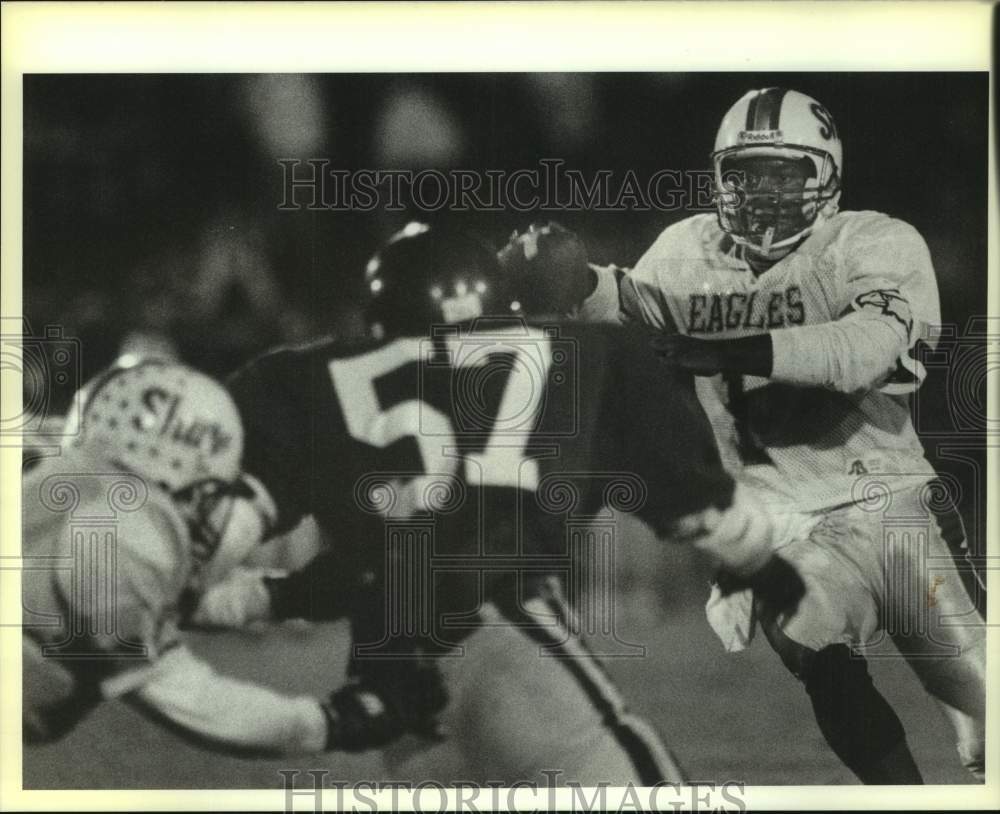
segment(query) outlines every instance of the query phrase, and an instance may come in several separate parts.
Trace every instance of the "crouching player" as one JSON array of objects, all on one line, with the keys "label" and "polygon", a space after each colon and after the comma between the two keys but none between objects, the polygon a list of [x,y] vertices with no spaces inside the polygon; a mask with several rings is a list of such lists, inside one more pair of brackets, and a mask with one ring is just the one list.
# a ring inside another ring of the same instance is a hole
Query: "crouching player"
[{"label": "crouching player", "polygon": [[103,699],[123,698],[197,738],[242,751],[278,754],[310,753],[350,746],[359,739],[359,728],[376,728],[383,737],[395,736],[401,717],[393,717],[391,701],[382,702],[383,716],[360,713],[375,701],[342,692],[326,700],[288,695],[218,674],[184,645],[176,625],[187,590],[203,590],[246,556],[245,541],[258,538],[270,509],[256,497],[252,481],[239,473],[244,436],[237,408],[222,385],[180,364],[148,361],[116,365],[83,388],[77,398],[81,422],[60,456],[43,460],[23,480],[23,739],[29,745],[53,741],[67,733]]}]

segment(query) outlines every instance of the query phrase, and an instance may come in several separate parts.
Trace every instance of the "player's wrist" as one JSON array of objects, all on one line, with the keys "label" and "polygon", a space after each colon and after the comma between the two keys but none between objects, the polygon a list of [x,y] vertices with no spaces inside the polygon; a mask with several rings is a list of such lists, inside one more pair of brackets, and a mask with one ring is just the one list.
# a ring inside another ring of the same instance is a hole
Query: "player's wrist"
[{"label": "player's wrist", "polygon": [[723,340],[718,344],[722,345],[720,363],[722,372],[727,372],[758,376],[766,378],[771,376],[774,360],[773,341],[770,332],[759,335],[729,340]]},{"label": "player's wrist", "polygon": [[655,337],[652,342],[657,352],[669,365],[690,371],[697,375],[714,375],[721,373],[752,375],[768,378],[772,373],[774,357],[773,343],[770,332],[759,335],[734,339],[703,339],[681,334],[666,334]]}]

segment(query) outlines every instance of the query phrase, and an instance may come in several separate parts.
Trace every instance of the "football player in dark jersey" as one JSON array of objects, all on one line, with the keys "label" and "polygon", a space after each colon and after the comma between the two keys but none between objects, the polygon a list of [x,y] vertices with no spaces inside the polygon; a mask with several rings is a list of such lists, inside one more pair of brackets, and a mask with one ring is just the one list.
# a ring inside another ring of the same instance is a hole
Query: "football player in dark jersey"
[{"label": "football player in dark jersey", "polygon": [[[601,567],[618,541],[613,510],[635,513],[663,538],[690,540],[717,556],[736,581],[762,579],[783,565],[765,550],[771,518],[741,500],[721,466],[708,422],[697,403],[690,374],[666,369],[643,332],[612,325],[574,325],[543,316],[557,311],[543,287],[527,288],[502,269],[495,254],[466,236],[414,222],[392,238],[366,268],[368,340],[349,342],[329,340],[269,353],[237,372],[228,383],[246,426],[245,468],[265,486],[277,508],[276,535],[312,515],[333,543],[304,569],[281,579],[237,580],[204,597],[195,621],[231,624],[258,618],[350,619],[353,639],[350,673],[356,702],[345,714],[373,719],[369,736],[359,735],[358,748],[382,746],[407,730],[433,738],[443,730],[451,737],[418,751],[385,752],[394,776],[440,776],[443,765],[463,780],[527,782],[554,770],[558,782],[640,784],[682,780],[677,765],[648,724],[630,714],[603,668],[579,637],[580,622],[562,587],[597,583],[612,603],[615,585]],[[598,647],[628,649],[612,631]]]}]

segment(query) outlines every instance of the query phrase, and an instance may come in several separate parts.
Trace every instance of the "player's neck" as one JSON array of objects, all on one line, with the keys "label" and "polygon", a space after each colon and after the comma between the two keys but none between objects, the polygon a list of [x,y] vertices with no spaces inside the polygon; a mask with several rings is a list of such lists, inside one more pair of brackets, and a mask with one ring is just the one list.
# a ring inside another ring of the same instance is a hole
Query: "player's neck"
[{"label": "player's neck", "polygon": [[759,277],[771,268],[783,258],[766,258],[748,251],[745,256],[746,261],[755,277]]},{"label": "player's neck", "polygon": [[791,254],[801,245],[801,241],[780,251],[776,254],[765,256],[756,252],[748,246],[745,251],[744,258],[750,267],[755,277],[759,277],[768,271],[775,265],[783,260]]}]

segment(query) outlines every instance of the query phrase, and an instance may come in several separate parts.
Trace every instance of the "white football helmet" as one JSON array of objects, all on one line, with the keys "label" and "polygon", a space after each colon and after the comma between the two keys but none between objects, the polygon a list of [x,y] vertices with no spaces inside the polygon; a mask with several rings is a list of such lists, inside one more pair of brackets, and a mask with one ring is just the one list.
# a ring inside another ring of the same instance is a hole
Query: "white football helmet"
[{"label": "white football helmet", "polygon": [[123,357],[110,368],[85,385],[77,395],[77,408],[69,414],[80,416],[80,428],[72,443],[90,450],[176,495],[206,481],[228,484],[239,478],[243,443],[242,422],[235,404],[223,386],[211,378],[185,365],[159,360]]},{"label": "white football helmet", "polygon": [[[732,106],[724,117],[718,131],[712,156],[715,174],[716,198],[720,225],[737,242],[747,246],[760,256],[774,258],[787,253],[837,211],[842,179],[842,145],[831,114],[819,102],[797,91],[780,88],[751,90]],[[746,167],[765,167],[794,169],[798,184],[767,183],[745,184]]]},{"label": "white football helmet", "polygon": [[78,407],[69,414],[80,417],[80,426],[68,434],[74,443],[166,490],[188,526],[196,567],[190,585],[199,591],[222,579],[230,569],[244,560],[252,548],[268,536],[278,512],[264,485],[241,471],[243,430],[239,412],[227,390],[212,378],[180,363],[125,356],[82,388],[76,396]]}]

